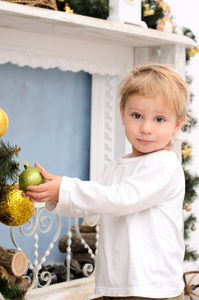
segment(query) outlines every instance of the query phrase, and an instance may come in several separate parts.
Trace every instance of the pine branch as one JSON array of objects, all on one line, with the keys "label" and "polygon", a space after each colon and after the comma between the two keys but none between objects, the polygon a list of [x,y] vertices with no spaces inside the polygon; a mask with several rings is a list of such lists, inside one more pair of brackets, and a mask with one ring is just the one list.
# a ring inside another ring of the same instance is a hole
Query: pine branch
[{"label": "pine branch", "polygon": [[12,282],[4,277],[2,278],[0,275],[0,289],[1,293],[6,300],[14,300],[12,299],[19,300],[25,300],[25,295],[26,291],[22,289],[20,289],[17,285],[13,284],[12,283]]},{"label": "pine branch", "polygon": [[196,42],[197,42],[196,37],[190,29],[186,27],[183,27],[182,30],[184,35],[192,39]]},{"label": "pine branch", "polygon": [[107,0],[71,0],[66,2],[69,2],[70,9],[73,9],[74,13],[87,16],[103,19],[107,19],[109,15],[109,1]]},{"label": "pine branch", "polygon": [[7,144],[4,143],[2,139],[0,141],[0,161],[3,160],[4,160],[9,157],[12,157],[14,155],[18,154],[18,152],[22,149],[16,145],[15,147],[11,147],[11,146],[8,141]]},{"label": "pine branch", "polygon": [[181,130],[184,132],[190,132],[194,126],[195,127],[197,124],[197,119],[191,115],[191,111],[188,117],[189,119],[189,124],[184,124]]},{"label": "pine branch", "polygon": [[199,184],[199,176],[195,175],[196,176],[191,175],[188,171],[184,169],[185,179],[186,188],[185,193],[185,201],[188,203],[193,203],[193,201],[197,198],[197,194],[196,189]]},{"label": "pine branch", "polygon": [[184,239],[187,240],[188,240],[190,236],[189,237],[190,231],[190,229],[193,223],[196,223],[197,219],[192,213],[184,222]]},{"label": "pine branch", "polygon": [[18,161],[15,161],[14,157],[18,155],[18,152],[22,149],[16,145],[14,147],[9,144],[9,142],[6,143],[5,144],[1,138],[0,143],[0,190],[8,184],[7,182],[10,180],[13,182],[17,177],[17,173],[19,172],[19,163],[16,162]]},{"label": "pine branch", "polygon": [[196,261],[199,257],[199,253],[195,250],[189,249],[188,245],[185,245],[185,254],[184,259],[185,261],[189,261],[191,260]]}]

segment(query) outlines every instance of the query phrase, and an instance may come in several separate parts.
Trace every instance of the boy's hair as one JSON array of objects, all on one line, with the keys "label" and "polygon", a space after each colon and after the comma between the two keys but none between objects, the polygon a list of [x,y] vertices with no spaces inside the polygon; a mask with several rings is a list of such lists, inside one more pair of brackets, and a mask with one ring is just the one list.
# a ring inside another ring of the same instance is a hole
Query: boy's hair
[{"label": "boy's hair", "polygon": [[188,114],[189,98],[189,85],[181,75],[171,66],[167,64],[155,63],[149,63],[138,67],[134,67],[125,77],[121,83],[119,87],[120,96],[121,98],[120,105],[124,110],[127,99],[129,95],[137,94],[145,97],[162,96],[174,109],[176,113],[177,119],[183,119],[185,120]]}]

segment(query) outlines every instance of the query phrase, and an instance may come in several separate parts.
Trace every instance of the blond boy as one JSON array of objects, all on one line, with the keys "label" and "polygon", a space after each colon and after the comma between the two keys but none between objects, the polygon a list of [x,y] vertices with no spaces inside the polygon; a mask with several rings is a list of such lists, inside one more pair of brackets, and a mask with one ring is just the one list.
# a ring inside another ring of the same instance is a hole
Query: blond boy
[{"label": "blond boy", "polygon": [[71,216],[88,217],[96,214],[100,214],[100,236],[96,270],[96,294],[104,296],[107,300],[113,297],[119,300],[122,297],[136,299],[164,299],[177,297],[182,294],[184,288],[182,263],[184,256],[184,244],[182,230],[182,210],[185,188],[184,174],[181,165],[176,156],[171,150],[177,134],[186,119],[189,102],[189,95],[188,86],[184,78],[168,65],[155,63],[150,63],[140,67],[136,67],[126,75],[120,86],[120,108],[122,123],[125,128],[125,134],[132,147],[132,152],[110,164],[97,181],[84,182],[79,179],[55,176],[48,173],[40,166],[43,176],[47,179],[47,183],[36,187],[29,187],[25,196],[29,196],[31,201],[46,202],[46,209],[55,214]]}]

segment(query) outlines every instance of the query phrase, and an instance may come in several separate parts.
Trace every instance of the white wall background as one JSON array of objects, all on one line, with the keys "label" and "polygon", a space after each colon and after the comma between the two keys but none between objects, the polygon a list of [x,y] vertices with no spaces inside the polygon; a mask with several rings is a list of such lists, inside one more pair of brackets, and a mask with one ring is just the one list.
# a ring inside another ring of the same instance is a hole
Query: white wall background
[{"label": "white wall background", "polygon": [[[194,95],[192,106],[192,110],[194,114],[198,121],[197,125],[191,132],[188,137],[186,134],[185,138],[188,138],[188,142],[192,145],[192,161],[189,165],[190,172],[194,175],[199,175],[199,53],[197,53],[190,61],[186,68],[187,72],[193,79],[191,86],[191,90]],[[182,27],[186,27],[190,29],[196,37],[197,41],[199,45],[199,20],[198,16],[199,10],[199,0],[165,0],[170,6],[175,23],[177,27],[177,32],[181,34],[182,32]],[[196,231],[191,233],[191,237],[189,241],[190,248],[195,249],[199,251],[199,188],[197,189],[198,195],[198,199],[193,202],[191,212],[196,216],[198,220],[196,225],[197,229]]]}]

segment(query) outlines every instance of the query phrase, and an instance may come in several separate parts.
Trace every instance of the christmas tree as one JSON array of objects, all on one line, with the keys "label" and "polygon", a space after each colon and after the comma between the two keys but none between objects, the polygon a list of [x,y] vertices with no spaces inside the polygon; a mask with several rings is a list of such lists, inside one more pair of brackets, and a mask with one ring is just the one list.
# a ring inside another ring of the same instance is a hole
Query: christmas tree
[{"label": "christmas tree", "polygon": [[[7,186],[9,182],[14,183],[17,177],[17,174],[19,170],[19,163],[16,162],[14,157],[16,156],[21,149],[21,148],[16,145],[14,147],[9,144],[10,143],[5,143],[1,138],[0,143],[0,193]],[[25,299],[25,295],[26,291],[20,288],[16,285],[11,282],[10,280],[0,276],[0,289],[2,297],[2,299],[16,299],[20,300]]]},{"label": "christmas tree", "polygon": [[15,179],[16,180],[18,172],[19,172],[19,162],[18,164],[15,160],[15,156],[17,156],[19,151],[22,149],[16,145],[15,146],[11,146],[8,141],[6,144],[1,138],[0,143],[0,190],[1,190],[6,186],[7,186],[9,182],[14,183]]}]

